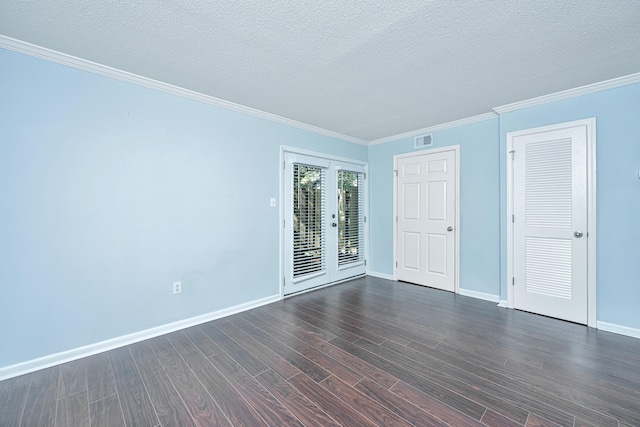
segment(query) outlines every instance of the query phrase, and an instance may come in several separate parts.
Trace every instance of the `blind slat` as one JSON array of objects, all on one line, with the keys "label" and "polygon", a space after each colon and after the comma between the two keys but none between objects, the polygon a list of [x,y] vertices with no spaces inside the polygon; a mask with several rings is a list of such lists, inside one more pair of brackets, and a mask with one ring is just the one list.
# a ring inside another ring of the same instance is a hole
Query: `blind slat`
[{"label": "blind slat", "polygon": [[340,266],[351,263],[364,260],[364,237],[363,174],[349,171],[338,171],[338,263]]},{"label": "blind slat", "polygon": [[325,214],[325,188],[326,178],[324,169],[317,167],[301,164],[293,164],[293,171],[293,250],[293,277],[295,278],[312,273],[320,272],[325,270],[326,232],[323,221]]}]

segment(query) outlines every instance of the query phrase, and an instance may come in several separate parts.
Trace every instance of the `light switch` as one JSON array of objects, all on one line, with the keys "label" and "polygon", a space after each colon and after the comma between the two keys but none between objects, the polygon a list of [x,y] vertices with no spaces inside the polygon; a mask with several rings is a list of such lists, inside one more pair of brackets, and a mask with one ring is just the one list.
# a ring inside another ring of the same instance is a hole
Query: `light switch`
[{"label": "light switch", "polygon": [[270,207],[276,207],[276,198],[272,197],[270,200]]}]

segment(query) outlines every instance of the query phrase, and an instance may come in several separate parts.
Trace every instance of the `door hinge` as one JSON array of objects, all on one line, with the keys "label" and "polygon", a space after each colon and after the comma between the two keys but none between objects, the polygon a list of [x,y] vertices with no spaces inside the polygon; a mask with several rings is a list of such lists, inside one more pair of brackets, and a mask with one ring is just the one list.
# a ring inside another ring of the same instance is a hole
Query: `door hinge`
[{"label": "door hinge", "polygon": [[394,170],[395,175],[397,178],[398,174],[398,170]]},{"label": "door hinge", "polygon": [[367,260],[365,258],[364,262],[364,266],[368,265],[367,264]]},{"label": "door hinge", "polygon": [[516,278],[512,277],[512,286],[515,286],[515,279]]},{"label": "door hinge", "polygon": [[283,228],[285,228],[285,219],[283,219]]},{"label": "door hinge", "polygon": [[286,278],[285,280],[285,276],[284,278],[283,276],[282,285],[285,286]]},{"label": "door hinge", "polygon": [[365,215],[363,219],[364,221],[365,224],[367,222],[367,218]]},{"label": "door hinge", "polygon": [[515,216],[516,215],[512,214],[512,223],[516,222],[515,221]]},{"label": "door hinge", "polygon": [[511,150],[510,152],[509,150],[509,154],[511,154],[511,159],[514,160],[514,158],[515,150]]},{"label": "door hinge", "polygon": [[283,169],[286,169],[286,163],[287,162],[283,161]]},{"label": "door hinge", "polygon": [[396,219],[396,224],[398,221],[398,216],[396,216],[395,221]]},{"label": "door hinge", "polygon": [[398,263],[396,260],[395,264],[396,268],[398,267]]},{"label": "door hinge", "polygon": [[365,181],[367,178],[367,174],[366,173],[363,174],[364,176]]}]

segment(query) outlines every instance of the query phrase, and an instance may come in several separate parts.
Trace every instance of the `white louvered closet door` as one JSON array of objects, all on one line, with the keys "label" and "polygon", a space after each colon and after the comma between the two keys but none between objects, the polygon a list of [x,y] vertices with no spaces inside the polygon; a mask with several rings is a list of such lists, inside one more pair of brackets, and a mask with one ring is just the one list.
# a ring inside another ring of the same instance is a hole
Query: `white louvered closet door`
[{"label": "white louvered closet door", "polygon": [[514,301],[514,308],[580,323],[587,324],[587,151],[587,131],[585,125],[571,128],[528,134],[514,138]]},{"label": "white louvered closet door", "polygon": [[364,166],[286,152],[285,156],[284,247],[284,294],[288,295],[364,274],[365,270],[365,254],[364,239],[365,233],[364,198],[366,194],[364,184]]}]

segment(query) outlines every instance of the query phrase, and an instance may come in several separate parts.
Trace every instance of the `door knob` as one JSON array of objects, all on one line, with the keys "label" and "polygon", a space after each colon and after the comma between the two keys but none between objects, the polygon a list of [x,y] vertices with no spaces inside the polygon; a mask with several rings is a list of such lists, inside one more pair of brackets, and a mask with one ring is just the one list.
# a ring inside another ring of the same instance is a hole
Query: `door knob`
[{"label": "door knob", "polygon": [[447,228],[447,232],[448,230],[449,232],[453,230],[453,227],[452,226],[448,226]]},{"label": "door knob", "polygon": [[575,233],[574,231],[574,236],[577,238],[581,238],[583,235],[584,234],[580,231],[576,231]]},{"label": "door knob", "polygon": [[332,223],[331,226],[333,227],[337,227],[337,223]]}]

